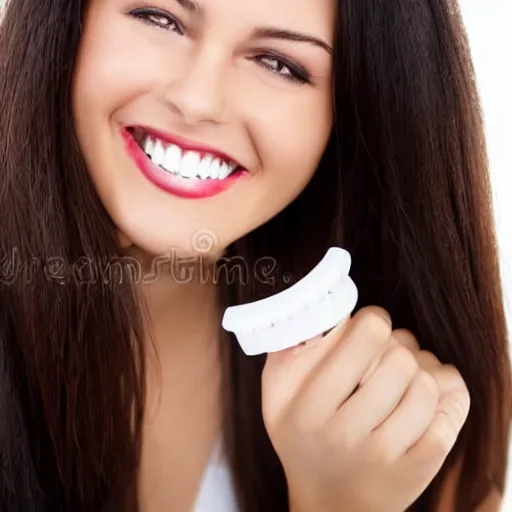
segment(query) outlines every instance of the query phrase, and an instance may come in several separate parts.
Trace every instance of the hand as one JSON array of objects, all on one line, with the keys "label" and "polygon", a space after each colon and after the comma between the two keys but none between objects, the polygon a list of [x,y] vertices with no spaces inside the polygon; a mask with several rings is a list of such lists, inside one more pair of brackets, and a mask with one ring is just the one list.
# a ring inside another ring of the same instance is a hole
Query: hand
[{"label": "hand", "polygon": [[291,512],[402,512],[414,502],[434,478],[452,448],[467,417],[470,403],[468,391],[458,371],[453,367],[441,364],[433,354],[421,350],[412,334],[402,330],[392,331],[391,320],[384,310],[372,306],[361,310],[351,319],[331,331],[300,346],[268,355],[262,376],[263,416],[270,439],[282,463],[288,481]]}]

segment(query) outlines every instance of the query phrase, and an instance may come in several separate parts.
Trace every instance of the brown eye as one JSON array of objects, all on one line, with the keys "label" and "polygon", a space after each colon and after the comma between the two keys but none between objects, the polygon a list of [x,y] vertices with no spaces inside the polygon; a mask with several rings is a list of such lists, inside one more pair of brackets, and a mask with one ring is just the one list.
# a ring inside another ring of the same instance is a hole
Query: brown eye
[{"label": "brown eye", "polygon": [[288,67],[277,59],[272,57],[263,57],[261,60],[262,63],[268,67],[274,72],[286,76],[292,76],[293,74]]},{"label": "brown eye", "polygon": [[307,83],[311,83],[311,78],[308,72],[300,66],[290,61],[284,57],[270,54],[265,54],[254,58],[258,63],[260,65],[267,69],[272,73],[286,80],[293,82],[306,84]]},{"label": "brown eye", "polygon": [[181,35],[183,34],[180,24],[176,18],[169,13],[155,8],[141,8],[133,11],[130,14],[140,20],[158,28],[175,32]]}]

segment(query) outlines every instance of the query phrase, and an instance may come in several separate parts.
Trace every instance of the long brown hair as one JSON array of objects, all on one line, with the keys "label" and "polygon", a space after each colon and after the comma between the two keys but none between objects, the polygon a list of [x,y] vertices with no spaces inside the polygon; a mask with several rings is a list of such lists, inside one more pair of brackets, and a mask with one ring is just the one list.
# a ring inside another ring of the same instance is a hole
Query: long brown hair
[{"label": "long brown hair", "polygon": [[[388,308],[397,327],[406,327],[418,336],[422,346],[462,371],[473,399],[469,418],[444,468],[414,506],[416,511],[432,511],[447,472],[461,456],[465,457],[457,497],[457,512],[472,512],[491,489],[504,490],[511,411],[510,363],[492,213],[486,153],[479,102],[460,14],[449,0],[397,0],[393,2],[340,0],[335,53],[335,126],[326,152],[312,181],[298,199],[275,218],[229,248],[229,255],[245,257],[250,269],[261,256],[274,256],[280,270],[300,279],[333,243],[347,248],[353,256],[352,274],[361,294],[358,307],[373,303]],[[0,258],[0,506],[11,512],[85,512],[123,509],[127,491],[135,482],[145,395],[141,322],[136,296],[127,280],[66,279],[56,266],[81,271],[84,261],[105,262],[119,254],[112,224],[96,194],[76,142],[70,98],[72,80],[86,2],[79,0],[10,0],[0,28]],[[266,435],[260,408],[260,374],[265,357],[246,358],[233,339],[226,356],[225,438],[242,512],[288,511],[286,481],[278,459]],[[255,281],[249,286],[230,285],[230,303],[248,302],[287,285],[279,280],[271,290]]]}]

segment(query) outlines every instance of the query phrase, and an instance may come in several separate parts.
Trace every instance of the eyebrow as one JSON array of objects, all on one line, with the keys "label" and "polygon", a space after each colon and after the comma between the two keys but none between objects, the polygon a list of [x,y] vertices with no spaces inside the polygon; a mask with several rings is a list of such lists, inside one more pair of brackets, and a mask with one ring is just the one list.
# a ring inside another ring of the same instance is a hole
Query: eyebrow
[{"label": "eyebrow", "polygon": [[[278,39],[297,42],[307,43],[320,48],[332,55],[333,51],[332,47],[324,40],[302,33],[278,28],[268,27],[262,27],[255,30],[253,36],[258,39]],[[187,11],[194,14],[201,14],[202,8],[193,0],[174,0],[177,2]]]},{"label": "eyebrow", "polygon": [[[311,44],[324,50],[332,56],[333,51],[332,48],[326,41],[309,35],[298,32],[283,29],[268,27],[261,28],[258,28],[254,33],[254,37],[261,39],[278,39]],[[188,1],[190,0],[183,0]]]},{"label": "eyebrow", "polygon": [[193,0],[176,0],[184,9],[192,13],[197,14],[201,13],[202,12],[202,8]]}]

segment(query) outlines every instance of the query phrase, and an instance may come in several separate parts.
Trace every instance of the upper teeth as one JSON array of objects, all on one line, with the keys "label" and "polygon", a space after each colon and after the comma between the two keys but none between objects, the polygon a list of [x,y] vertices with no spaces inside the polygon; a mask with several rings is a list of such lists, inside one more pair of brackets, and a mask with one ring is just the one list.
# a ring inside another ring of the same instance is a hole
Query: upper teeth
[{"label": "upper teeth", "polygon": [[190,150],[184,151],[179,146],[172,144],[164,144],[162,141],[151,136],[147,136],[143,146],[145,152],[150,158],[154,164],[159,166],[172,173],[187,178],[198,177],[204,179],[208,178],[213,179],[224,179],[232,173],[238,166],[237,164],[224,161],[212,155],[205,154],[204,156],[200,153]]}]

